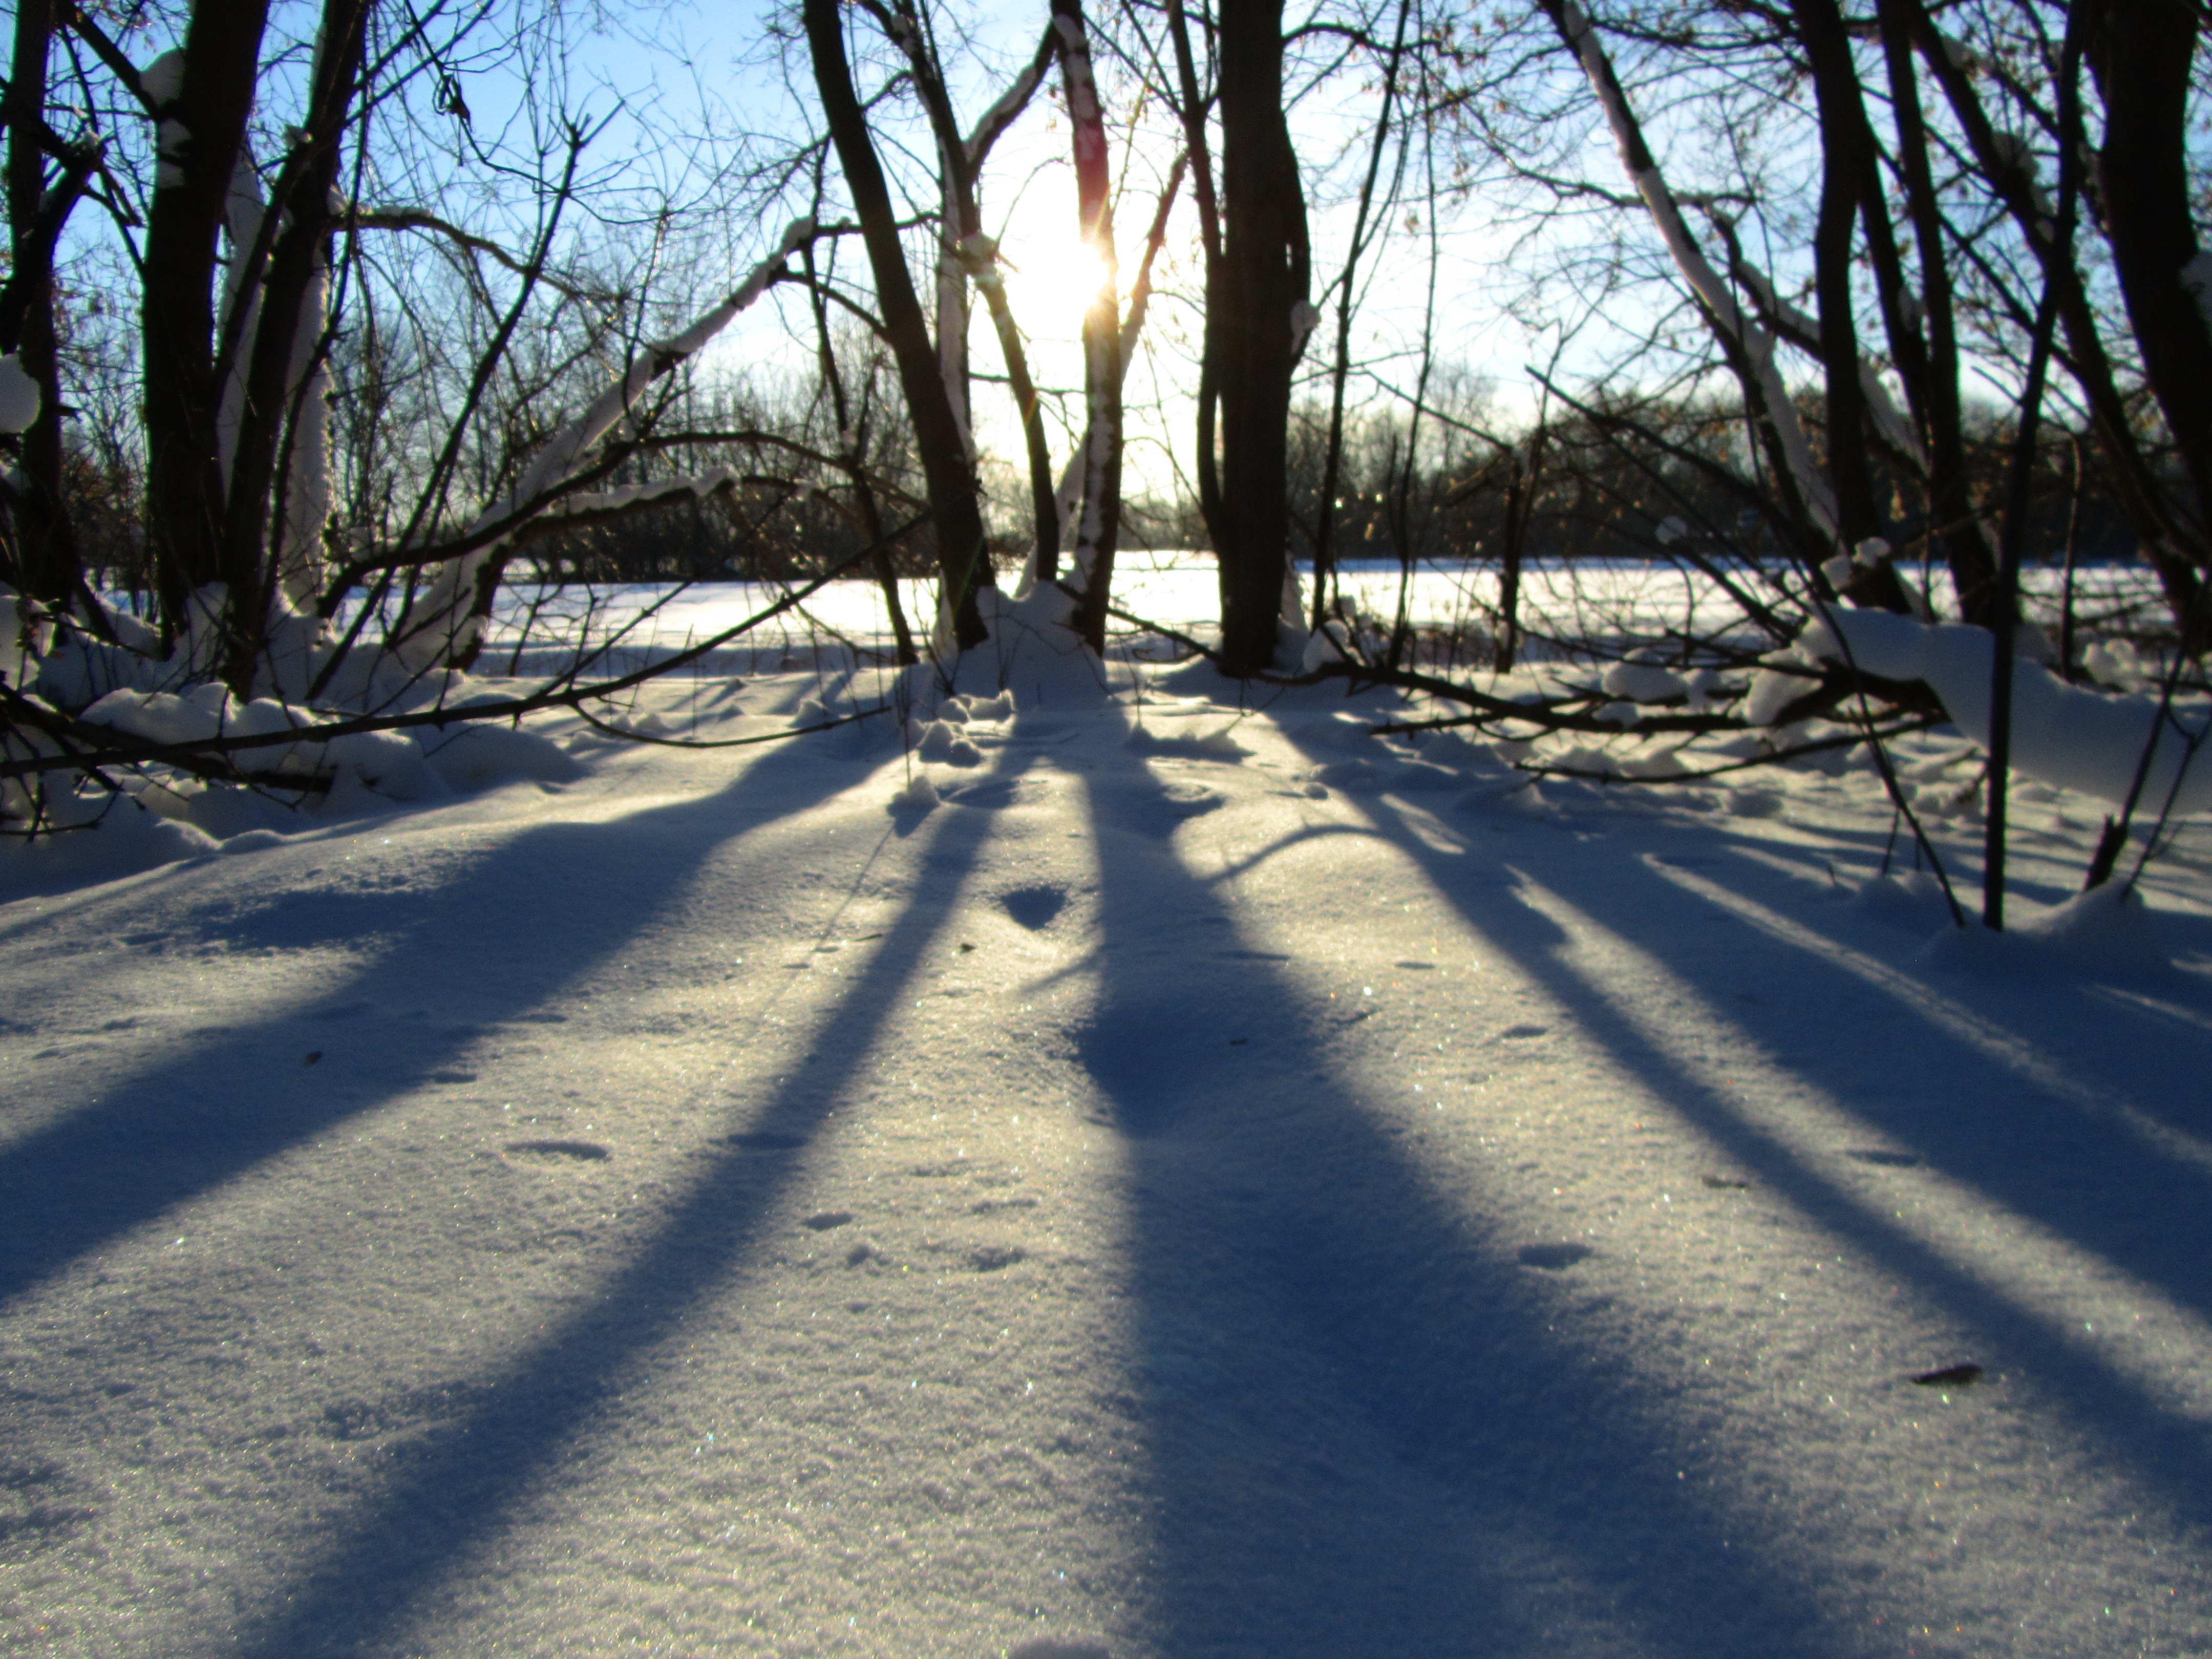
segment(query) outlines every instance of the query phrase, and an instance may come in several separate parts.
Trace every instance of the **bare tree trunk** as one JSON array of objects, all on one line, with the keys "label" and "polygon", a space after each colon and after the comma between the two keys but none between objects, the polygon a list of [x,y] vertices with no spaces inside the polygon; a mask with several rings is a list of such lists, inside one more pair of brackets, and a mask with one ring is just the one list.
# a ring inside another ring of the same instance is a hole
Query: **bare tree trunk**
[{"label": "bare tree trunk", "polygon": [[1501,674],[1513,671],[1519,647],[1519,597],[1528,530],[1540,489],[1548,407],[1541,404],[1536,426],[1528,441],[1525,464],[1518,454],[1508,454],[1509,477],[1504,547],[1501,560],[1499,619],[1494,665]]},{"label": "bare tree trunk", "polygon": [[340,137],[361,70],[370,0],[326,0],[307,120],[267,210],[285,216],[271,250],[253,336],[248,345],[244,398],[225,503],[222,568],[232,598],[232,634],[223,676],[240,696],[249,696],[277,569],[266,534],[279,441],[301,374],[297,372],[303,308],[319,269],[326,269],[332,198],[338,177]]},{"label": "bare tree trunk", "polygon": [[1048,26],[1038,54],[988,110],[970,135],[963,138],[934,51],[909,12],[892,13],[869,0],[870,8],[908,57],[918,93],[938,141],[943,200],[939,268],[939,343],[940,366],[971,447],[966,281],[972,273],[991,317],[1023,429],[1029,470],[1036,553],[1034,569],[1039,580],[1056,575],[1060,528],[1048,445],[1041,405],[998,264],[996,249],[983,234],[977,179],[988,152],[1031,98],[1052,56],[1056,55],[1057,31]]},{"label": "bare tree trunk", "polygon": [[2019,228],[2054,291],[2069,368],[2082,394],[2119,506],[2142,541],[2143,553],[2158,574],[2186,649],[2200,648],[2207,625],[2201,567],[2207,556],[2203,526],[2175,514],[2137,440],[2083,280],[2071,262],[2057,258],[2049,245],[2032,174],[2018,153],[2001,142],[1972,82],[1921,0],[1898,0],[1898,9],[1911,28],[1913,43],[1954,112],[1977,165]]},{"label": "bare tree trunk", "polygon": [[[1925,445],[1929,513],[1932,524],[1947,527],[1941,536],[1964,618],[1978,625],[1994,626],[1996,576],[1990,544],[1974,510],[1966,476],[1959,356],[1948,248],[1913,58],[1909,21],[1897,0],[1876,0],[1906,204],[1918,257],[1922,289],[1917,305],[1908,309],[1901,259],[1892,254],[1886,270],[1877,249],[1876,283],[1883,290],[1893,353]],[[1863,202],[1870,219],[1887,215],[1878,174],[1869,174]]]},{"label": "bare tree trunk", "polygon": [[175,100],[159,112],[161,154],[148,223],[142,325],[147,456],[147,532],[166,627],[173,631],[185,624],[190,593],[225,574],[220,555],[223,494],[216,433],[212,293],[219,227],[252,100],[268,0],[199,0],[187,31],[183,81]]},{"label": "bare tree trunk", "polygon": [[1221,217],[1213,173],[1207,119],[1212,98],[1201,93],[1182,0],[1166,0],[1166,16],[1177,70],[1181,116],[1199,212],[1204,270],[1202,329],[1196,415],[1196,476],[1201,518],[1216,545],[1219,544],[1222,502],[1217,452],[1217,418],[1219,394],[1219,343],[1218,319],[1228,301],[1223,268]]},{"label": "bare tree trunk", "polygon": [[942,375],[899,239],[896,214],[862,108],[854,90],[837,0],[805,0],[803,13],[817,84],[830,131],[862,228],[888,340],[895,356],[932,504],[939,564],[958,647],[979,645],[988,635],[975,599],[977,589],[995,585],[984,539],[975,472]]},{"label": "bare tree trunk", "polygon": [[1108,605],[1120,522],[1122,456],[1121,362],[1117,256],[1110,199],[1111,179],[1103,118],[1092,69],[1080,0],[1052,0],[1052,15],[1061,40],[1061,71],[1072,128],[1081,236],[1102,264],[1102,278],[1085,310],[1082,329],[1085,369],[1086,418],[1083,460],[1084,493],[1073,560],[1082,592],[1073,621],[1077,631],[1095,652],[1103,653]]},{"label": "bare tree trunk", "polygon": [[20,438],[21,483],[11,503],[15,545],[8,577],[20,590],[55,607],[69,604],[81,580],[78,549],[62,493],[61,402],[53,305],[52,258],[62,204],[46,201],[44,145],[46,70],[54,22],[52,0],[18,0],[11,67],[4,107],[9,138],[5,173],[12,260],[4,314],[0,316],[0,351],[12,351],[40,392],[40,412]]},{"label": "bare tree trunk", "polygon": [[1282,0],[1225,0],[1220,9],[1224,292],[1209,294],[1208,320],[1219,348],[1217,378],[1221,403],[1221,501],[1214,533],[1222,606],[1222,653],[1228,672],[1247,675],[1273,665],[1282,605],[1288,541],[1287,433],[1291,374],[1313,318],[1308,299],[1310,255],[1301,180],[1283,109]]},{"label": "bare tree trunk", "polygon": [[2203,306],[2212,295],[2212,261],[2202,262],[2191,210],[2187,117],[2198,27],[2197,8],[2187,0],[2105,0],[2091,8],[2090,64],[2105,106],[2105,143],[2098,161],[2099,191],[2127,310],[2149,380],[2191,484],[2199,523],[2212,520],[2212,333]]},{"label": "bare tree trunk", "polygon": [[[1829,477],[1836,501],[1836,539],[1840,551],[1850,554],[1880,529],[1867,431],[1869,414],[1854,315],[1851,274],[1862,198],[1863,117],[1848,36],[1832,0],[1795,0],[1796,20],[1813,70],[1822,146],[1822,186],[1814,246],[1820,349],[1826,376]],[[1856,568],[1842,590],[1853,600],[1902,613],[1911,609],[1893,568],[1886,562],[1872,568]]]}]

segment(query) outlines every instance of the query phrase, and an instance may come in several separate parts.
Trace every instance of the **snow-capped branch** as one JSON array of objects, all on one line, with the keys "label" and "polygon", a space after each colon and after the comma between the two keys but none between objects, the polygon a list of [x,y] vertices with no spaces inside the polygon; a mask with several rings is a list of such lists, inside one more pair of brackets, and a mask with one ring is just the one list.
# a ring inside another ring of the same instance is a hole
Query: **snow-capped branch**
[{"label": "snow-capped branch", "polygon": [[971,177],[979,170],[993,146],[1026,106],[1048,71],[1058,49],[1059,36],[1049,22],[1031,59],[1013,82],[978,120],[964,143],[964,160]]},{"label": "snow-capped branch", "polygon": [[[681,333],[647,347],[633,359],[623,378],[600,395],[585,412],[542,447],[515,486],[483,507],[473,529],[506,524],[518,528],[562,493],[562,486],[586,467],[590,453],[635,410],[647,387],[693,356],[760,298],[793,252],[821,234],[811,217],[793,221],[773,252],[756,265],[740,286]],[[483,564],[506,536],[487,537],[482,548],[447,562],[419,601],[409,626],[392,641],[391,650],[406,667],[420,672],[468,652],[482,627],[482,617],[474,614]]]},{"label": "snow-capped branch", "polygon": [[1753,417],[1764,427],[1814,527],[1825,543],[1834,543],[1838,527],[1834,494],[1815,460],[1790,395],[1775,363],[1776,337],[1748,317],[1698,244],[1644,138],[1638,122],[1591,22],[1574,0],[1540,0],[1560,36],[1579,61],[1598,99],[1627,173],[1674,263],[1732,359],[1754,408]]},{"label": "snow-capped branch", "polygon": [[[2148,798],[2157,801],[2179,786],[2172,810],[2184,814],[2212,808],[2212,769],[2185,769],[2191,749],[2155,697],[2107,696],[2069,684],[2037,663],[2021,659],[2014,665],[2010,765],[2047,784],[2071,788],[2117,805],[2128,800],[2146,746],[2155,744],[2143,780]],[[1923,682],[1936,694],[1955,726],[1984,748],[1990,740],[1995,638],[1988,630],[1962,623],[1932,625],[1884,611],[1831,608],[1825,627],[1815,625],[1799,641],[1800,649],[1823,660],[1841,660],[1845,642],[1857,671],[1888,680]]]}]

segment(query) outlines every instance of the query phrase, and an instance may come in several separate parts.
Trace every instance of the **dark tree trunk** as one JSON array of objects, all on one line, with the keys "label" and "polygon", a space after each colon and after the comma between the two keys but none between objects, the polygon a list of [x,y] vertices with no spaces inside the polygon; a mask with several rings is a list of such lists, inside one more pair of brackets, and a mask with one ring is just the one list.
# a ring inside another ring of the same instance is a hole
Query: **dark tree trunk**
[{"label": "dark tree trunk", "polygon": [[219,226],[252,99],[268,0],[198,0],[187,32],[185,80],[174,102],[161,110],[161,162],[148,221],[142,320],[147,453],[147,531],[166,626],[181,627],[191,591],[223,575],[220,555],[223,497],[216,438],[213,291]]},{"label": "dark tree trunk", "polygon": [[[1900,256],[1877,249],[1876,282],[1881,285],[1893,351],[1927,451],[1927,488],[1931,520],[1944,527],[1943,545],[1964,619],[1980,626],[1996,626],[1996,575],[1993,556],[1974,510],[1966,476],[1959,357],[1948,251],[1912,53],[1909,23],[1898,0],[1878,0],[1884,53],[1898,136],[1899,160],[1919,264],[1922,289],[1917,316],[1905,308],[1905,282]],[[1869,222],[1887,212],[1878,175],[1871,173],[1862,186]]]},{"label": "dark tree trunk", "polygon": [[933,527],[942,580],[953,607],[956,642],[963,650],[982,642],[987,633],[975,598],[977,589],[995,585],[984,543],[976,482],[905,258],[889,190],[852,80],[837,0],[805,0],[803,13],[815,76],[829,130],[863,231],[887,338],[892,348],[934,514]]},{"label": "dark tree trunk", "polygon": [[306,126],[268,209],[285,217],[271,250],[247,365],[245,394],[226,504],[221,562],[233,601],[233,634],[224,677],[242,696],[248,694],[275,581],[276,560],[266,540],[280,438],[290,410],[302,306],[319,261],[326,258],[339,166],[339,140],[362,63],[369,0],[327,0]]},{"label": "dark tree trunk", "polygon": [[[1823,154],[1823,175],[1814,250],[1822,356],[1826,388],[1828,471],[1836,501],[1838,550],[1847,556],[1883,526],[1876,508],[1868,436],[1869,413],[1853,313],[1851,272],[1866,161],[1864,118],[1849,40],[1833,0],[1796,0],[1795,14],[1814,73]],[[1902,612],[1911,609],[1895,570],[1885,562],[1874,569],[1856,569],[1843,591],[1858,603]]]},{"label": "dark tree trunk", "polygon": [[1914,46],[1949,103],[1979,167],[2033,248],[2055,296],[2068,367],[2080,389],[2107,467],[2115,497],[2157,574],[2188,649],[2201,649],[2207,630],[2203,576],[2206,546],[2202,526],[2175,514],[2136,438],[2081,275],[2070,262],[2052,257],[2037,228],[2040,219],[2029,179],[2019,163],[2004,153],[1971,78],[1954,59],[1921,0],[1898,0],[1898,9],[1910,19]]},{"label": "dark tree trunk", "polygon": [[2105,106],[2105,144],[2098,162],[2099,191],[2127,310],[2150,384],[2189,477],[2200,526],[2212,516],[2212,334],[2200,301],[2185,283],[2198,257],[2188,172],[2187,106],[2198,31],[2197,8],[2188,0],[2106,0],[2092,11],[2089,61]]},{"label": "dark tree trunk", "polygon": [[37,417],[20,437],[21,483],[14,504],[15,556],[5,574],[21,592],[56,607],[69,604],[81,581],[78,550],[62,493],[61,407],[53,305],[52,256],[59,216],[46,201],[44,108],[47,64],[54,21],[52,0],[18,0],[10,75],[4,106],[9,137],[5,173],[12,261],[4,308],[0,308],[0,351],[15,351],[23,371],[38,385],[41,400]]},{"label": "dark tree trunk", "polygon": [[1201,518],[1217,547],[1220,541],[1221,493],[1217,453],[1219,343],[1218,319],[1225,307],[1220,211],[1212,169],[1206,117],[1212,100],[1200,91],[1182,0],[1166,0],[1166,14],[1176,67],[1186,153],[1189,157],[1199,215],[1204,266],[1204,308],[1197,399],[1196,476]]},{"label": "dark tree trunk", "polygon": [[1288,544],[1287,436],[1291,382],[1303,333],[1294,313],[1307,300],[1310,262],[1301,181],[1283,110],[1282,0],[1224,0],[1220,13],[1222,152],[1223,292],[1209,294],[1208,317],[1217,349],[1221,428],[1220,505],[1213,531],[1222,602],[1222,654],[1229,672],[1246,675],[1272,666],[1277,642]]}]

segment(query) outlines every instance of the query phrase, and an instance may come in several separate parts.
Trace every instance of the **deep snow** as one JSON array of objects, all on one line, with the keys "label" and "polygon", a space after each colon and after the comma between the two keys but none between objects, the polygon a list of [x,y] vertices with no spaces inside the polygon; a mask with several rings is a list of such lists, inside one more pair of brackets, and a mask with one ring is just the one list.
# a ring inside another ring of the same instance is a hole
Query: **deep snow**
[{"label": "deep snow", "polygon": [[[950,722],[935,760],[909,759],[891,717],[772,745],[704,751],[619,746],[549,719],[577,775],[235,836],[217,853],[107,879],[84,853],[1,907],[0,1644],[65,1655],[848,1654],[1188,1656],[2193,1654],[2212,1646],[2212,930],[2201,823],[2149,872],[2150,915],[2064,900],[2103,809],[2042,785],[2016,797],[2015,934],[1954,939],[1925,880],[1877,880],[1890,815],[1866,772],[1767,771],[1664,793],[1518,780],[1480,745],[1389,746],[1363,734],[1387,705],[1309,690],[1251,713],[1201,670],[1118,670],[1108,696],[1068,671]],[[771,733],[841,687],[799,665],[715,699],[661,687],[665,720],[712,738]],[[1972,774],[1947,733],[1901,753],[1931,810]],[[1936,820],[1971,906],[1976,823]]]}]

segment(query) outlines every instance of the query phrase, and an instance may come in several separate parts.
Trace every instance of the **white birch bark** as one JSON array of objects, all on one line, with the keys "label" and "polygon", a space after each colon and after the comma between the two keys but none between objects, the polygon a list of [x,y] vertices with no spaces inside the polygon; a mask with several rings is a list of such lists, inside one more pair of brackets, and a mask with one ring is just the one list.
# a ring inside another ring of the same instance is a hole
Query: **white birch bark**
[{"label": "white birch bark", "polygon": [[[632,361],[625,374],[581,415],[542,447],[516,485],[483,507],[475,522],[478,528],[514,516],[582,469],[600,441],[628,417],[651,382],[696,354],[760,297],[792,252],[817,234],[814,221],[803,217],[791,223],[774,252],[754,268],[739,288],[677,337],[648,346]],[[483,618],[471,614],[479,583],[505,538],[441,565],[427,590],[416,599],[405,629],[387,642],[387,650],[409,672],[422,673],[465,655],[476,642]]]},{"label": "white birch bark", "polygon": [[1110,201],[1109,173],[1104,121],[1088,50],[1087,34],[1079,17],[1056,11],[1052,22],[1060,36],[1062,75],[1073,132],[1082,216],[1081,235],[1100,260],[1101,283],[1091,303],[1083,331],[1085,365],[1086,422],[1081,459],[1083,468],[1082,506],[1073,560],[1077,580],[1087,591],[1107,526],[1103,518],[1112,470],[1121,449],[1121,325],[1119,314],[1117,255]]},{"label": "white birch bark", "polygon": [[[1858,364],[1860,383],[1872,416],[1886,442],[1925,472],[1927,461],[1918,434],[1895,403],[1875,365],[1862,356]],[[1738,260],[1740,279],[1752,290],[1759,306],[1793,331],[1816,339],[1820,333],[1820,319],[1784,299],[1765,276]]]},{"label": "white birch bark", "polygon": [[1556,16],[1597,95],[1626,171],[1678,270],[1717,328],[1737,347],[1764,405],[1759,416],[1774,437],[1800,495],[1825,541],[1836,542],[1838,519],[1832,490],[1815,461],[1790,397],[1775,363],[1776,337],[1748,318],[1694,239],[1656,163],[1639,168],[1636,154],[1643,148],[1638,126],[1594,27],[1574,0],[1563,0]]},{"label": "white birch bark", "polygon": [[333,505],[329,460],[327,394],[331,379],[322,346],[328,318],[330,277],[326,250],[318,247],[301,301],[287,380],[287,408],[293,413],[289,455],[278,505],[280,514],[278,584],[284,600],[295,611],[311,611],[319,593],[325,572],[325,534]]},{"label": "white birch bark", "polygon": [[249,278],[248,259],[261,231],[265,211],[257,173],[246,145],[241,144],[225,204],[224,224],[230,252],[218,338],[234,338],[237,343],[227,369],[218,404],[216,429],[220,476],[227,492],[234,462],[238,437],[243,416],[246,379],[258,322],[261,283]]}]

